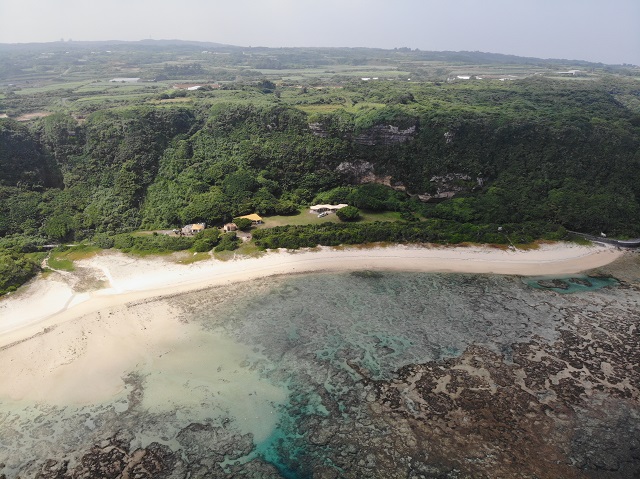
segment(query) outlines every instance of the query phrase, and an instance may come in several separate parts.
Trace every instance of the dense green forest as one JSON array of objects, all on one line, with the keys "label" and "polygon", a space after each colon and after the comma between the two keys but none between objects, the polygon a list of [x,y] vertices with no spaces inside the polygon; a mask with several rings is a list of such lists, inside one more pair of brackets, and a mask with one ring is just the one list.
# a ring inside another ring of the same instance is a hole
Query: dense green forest
[{"label": "dense green forest", "polygon": [[[527,242],[540,237],[562,238],[568,230],[631,237],[640,235],[640,84],[635,78],[605,73],[584,80],[530,75],[517,80],[411,81],[396,79],[364,80],[352,77],[315,86],[263,79],[247,79],[191,91],[166,89],[119,101],[94,104],[90,110],[78,110],[79,98],[62,107],[56,92],[52,93],[48,116],[27,122],[0,118],[0,269],[5,279],[0,291],[10,290],[36,272],[41,244],[90,241],[100,246],[136,250],[148,243],[169,250],[192,248],[201,252],[222,243],[221,248],[234,247],[230,236],[176,240],[163,246],[161,239],[136,240],[131,231],[165,229],[201,221],[217,227],[240,215],[256,212],[263,216],[296,214],[305,206],[316,202],[347,203],[364,212],[398,212],[398,223],[351,223],[256,230],[255,243],[264,247],[292,247],[374,241]],[[25,102],[42,102],[41,91],[23,95]],[[2,101],[15,107],[20,100],[15,93]]]}]

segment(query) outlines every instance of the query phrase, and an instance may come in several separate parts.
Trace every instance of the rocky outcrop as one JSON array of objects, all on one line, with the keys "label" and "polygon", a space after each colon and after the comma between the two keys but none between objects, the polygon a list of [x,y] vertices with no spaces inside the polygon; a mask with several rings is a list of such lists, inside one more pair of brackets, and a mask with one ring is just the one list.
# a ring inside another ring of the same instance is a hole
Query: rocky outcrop
[{"label": "rocky outcrop", "polygon": [[[412,139],[417,130],[417,126],[413,125],[405,129],[392,125],[377,125],[357,134],[348,134],[346,139],[351,139],[357,144],[373,146],[380,145],[386,145],[403,143]],[[320,137],[325,138],[331,136],[328,130],[320,123],[310,123],[309,128],[313,134]]]},{"label": "rocky outcrop", "polygon": [[315,122],[317,123],[311,123],[309,124],[309,128],[314,135],[320,137],[325,138],[329,136],[328,132],[327,131],[321,123]]},{"label": "rocky outcrop", "polygon": [[[438,176],[434,176],[429,180],[433,186],[432,192],[420,193],[416,195],[422,202],[440,202],[451,198],[461,192],[468,192],[478,187],[482,187],[484,183],[484,178],[478,177],[474,181],[470,175],[461,173],[447,173],[449,174]],[[402,182],[393,180],[392,176],[388,175],[381,175],[376,173],[374,164],[368,161],[360,160],[342,162],[337,166],[336,171],[345,177],[349,182],[353,184],[376,183],[388,186],[398,191],[406,191],[406,187]]]},{"label": "rocky outcrop", "polygon": [[385,184],[390,186],[391,176],[380,176],[375,173],[373,163],[367,161],[357,160],[352,162],[342,162],[337,166],[336,171],[348,178],[351,183],[360,184],[374,182]]},{"label": "rocky outcrop", "polygon": [[392,144],[403,143],[412,139],[417,129],[415,125],[403,130],[398,127],[391,125],[377,125],[359,134],[354,137],[354,142],[359,144],[372,146],[377,145],[388,145]]},{"label": "rocky outcrop", "polygon": [[398,191],[406,191],[406,187],[401,182],[393,181],[391,175],[380,175],[375,172],[374,166],[371,162],[359,160],[351,162],[341,162],[336,169],[336,171],[346,177],[349,182],[354,184],[375,183],[382,184],[390,187]]},{"label": "rocky outcrop", "polygon": [[[131,448],[133,436],[125,432],[121,432],[94,445],[80,457],[73,468],[68,459],[61,460],[49,459],[39,466],[35,478],[40,479],[83,479],[102,478],[135,479],[166,479],[182,477],[229,477],[220,464],[227,458],[237,458],[245,456],[252,450],[253,445],[251,435],[239,435],[231,429],[193,422],[178,433],[176,439],[182,449],[174,451],[166,445],[154,442],[143,448]],[[236,467],[236,469],[244,468],[233,477],[280,477],[275,468],[258,459]],[[255,470],[257,474],[248,474]]]},{"label": "rocky outcrop", "polygon": [[44,462],[36,476],[39,479],[64,479],[115,478],[158,479],[169,477],[177,462],[177,458],[170,448],[155,442],[145,448],[130,450],[129,441],[116,436],[93,446],[80,460],[76,467],[68,470],[69,460],[59,461],[51,459]]},{"label": "rocky outcrop", "polygon": [[474,181],[470,175],[462,173],[447,173],[449,174],[438,176],[434,176],[429,180],[436,192],[417,194],[418,198],[424,202],[440,202],[451,198],[461,192],[471,191],[477,187],[482,187],[484,183],[484,178],[478,177]]}]

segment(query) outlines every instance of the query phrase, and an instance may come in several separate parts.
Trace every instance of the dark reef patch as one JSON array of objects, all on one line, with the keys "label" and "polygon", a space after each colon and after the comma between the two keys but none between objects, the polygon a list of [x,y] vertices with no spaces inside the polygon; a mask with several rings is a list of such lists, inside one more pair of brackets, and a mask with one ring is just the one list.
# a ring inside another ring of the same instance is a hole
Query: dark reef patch
[{"label": "dark reef patch", "polygon": [[[242,434],[232,418],[189,420],[186,408],[157,415],[144,410],[145,378],[134,372],[126,378],[127,408],[109,406],[74,412],[53,409],[41,412],[37,422],[11,413],[0,419],[0,442],[14,452],[39,434],[30,460],[18,464],[5,452],[0,452],[6,477],[57,479],[226,477],[303,479],[312,478],[534,478],[595,479],[634,478],[640,476],[640,290],[624,282],[613,288],[594,289],[597,277],[572,277],[562,281],[590,289],[583,294],[554,294],[532,287],[515,277],[384,273],[372,279],[369,275],[306,275],[265,280],[179,296],[171,300],[204,329],[249,346],[262,354],[242,365],[271,383],[287,388],[288,399],[280,408],[280,421],[270,436],[257,442],[250,434]],[[53,432],[68,445],[53,452],[47,441]]]}]

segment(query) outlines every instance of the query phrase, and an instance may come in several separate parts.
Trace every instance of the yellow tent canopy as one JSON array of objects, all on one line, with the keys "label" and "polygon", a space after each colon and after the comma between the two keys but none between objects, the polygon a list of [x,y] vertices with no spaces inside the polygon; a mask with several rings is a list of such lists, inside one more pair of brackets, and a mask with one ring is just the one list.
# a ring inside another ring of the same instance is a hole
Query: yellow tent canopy
[{"label": "yellow tent canopy", "polygon": [[254,213],[255,214],[243,215],[245,216],[240,216],[240,218],[245,218],[253,222],[258,223],[262,223],[263,220],[262,219],[259,215]]}]

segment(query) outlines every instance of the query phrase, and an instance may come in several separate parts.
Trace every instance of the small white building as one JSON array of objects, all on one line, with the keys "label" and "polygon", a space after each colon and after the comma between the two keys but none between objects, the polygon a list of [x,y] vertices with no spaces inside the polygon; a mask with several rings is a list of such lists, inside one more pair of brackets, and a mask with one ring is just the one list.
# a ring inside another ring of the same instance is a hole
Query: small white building
[{"label": "small white building", "polygon": [[204,230],[206,228],[206,224],[204,223],[198,223],[196,224],[192,224],[186,225],[182,228],[181,233],[184,235],[193,235]]},{"label": "small white building", "polygon": [[310,207],[310,212],[312,213],[335,212],[340,209],[345,207],[349,205],[347,204],[340,204],[336,205],[324,204],[317,204],[319,205],[314,205]]},{"label": "small white building", "polygon": [[569,71],[564,71],[556,72],[560,75],[568,75],[575,76],[580,74],[582,72],[579,70],[567,70]]}]

